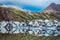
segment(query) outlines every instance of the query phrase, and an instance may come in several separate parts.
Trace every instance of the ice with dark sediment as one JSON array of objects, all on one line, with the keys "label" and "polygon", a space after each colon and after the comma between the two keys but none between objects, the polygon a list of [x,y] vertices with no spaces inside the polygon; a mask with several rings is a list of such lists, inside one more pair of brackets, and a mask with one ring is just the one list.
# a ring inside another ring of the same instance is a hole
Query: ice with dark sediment
[{"label": "ice with dark sediment", "polygon": [[[56,36],[60,35],[60,27],[59,22],[55,22],[54,20],[54,22],[50,21],[50,23],[47,19],[45,22],[40,22],[39,24],[37,20],[36,24],[34,21],[34,24],[32,20],[30,24],[30,22],[26,23],[28,22],[21,22],[13,21],[7,22],[9,21],[4,21],[0,22],[0,33],[4,33],[17,34],[19,33],[28,34],[40,36],[44,36],[42,35],[47,36]],[[37,26],[37,24],[38,24],[38,25]],[[52,24],[53,24],[53,25],[52,26]]]}]

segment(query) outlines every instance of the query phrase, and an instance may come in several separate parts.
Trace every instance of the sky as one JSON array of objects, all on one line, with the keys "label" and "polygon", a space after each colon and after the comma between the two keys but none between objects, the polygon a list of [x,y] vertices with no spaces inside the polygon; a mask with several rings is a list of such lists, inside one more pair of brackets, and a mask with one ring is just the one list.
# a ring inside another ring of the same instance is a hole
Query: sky
[{"label": "sky", "polygon": [[46,8],[46,7],[52,3],[60,4],[60,0],[0,0],[0,3],[5,5],[17,8],[21,10],[24,10],[32,12],[39,12]]}]

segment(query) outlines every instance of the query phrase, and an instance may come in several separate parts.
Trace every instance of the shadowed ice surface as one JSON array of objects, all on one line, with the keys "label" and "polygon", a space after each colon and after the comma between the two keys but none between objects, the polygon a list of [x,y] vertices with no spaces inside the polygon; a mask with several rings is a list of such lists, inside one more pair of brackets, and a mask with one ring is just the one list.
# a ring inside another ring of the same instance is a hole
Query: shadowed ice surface
[{"label": "shadowed ice surface", "polygon": [[[17,21],[10,21],[10,22],[7,22],[7,21],[2,21],[2,22],[0,22],[0,33],[18,34],[18,33],[23,33],[23,34],[30,34],[30,35],[34,35],[34,36],[57,36],[60,35],[60,25],[59,25],[59,22],[55,21],[52,22],[52,21],[48,22],[45,20],[43,23],[41,20],[40,23],[38,23],[38,21],[37,22],[32,21],[32,23],[30,23],[31,21],[28,22],[17,22]],[[39,24],[38,26],[37,24]],[[46,21],[46,22],[45,22]],[[46,22],[47,22],[47,23]],[[48,24],[48,25],[47,25]],[[53,25],[52,24],[53,24]]]}]

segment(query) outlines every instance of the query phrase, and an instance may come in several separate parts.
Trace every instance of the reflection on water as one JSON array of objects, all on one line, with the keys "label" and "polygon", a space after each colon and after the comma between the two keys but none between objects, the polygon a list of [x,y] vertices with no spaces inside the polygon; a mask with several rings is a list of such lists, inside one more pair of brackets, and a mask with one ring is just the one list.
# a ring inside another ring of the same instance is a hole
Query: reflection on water
[{"label": "reflection on water", "polygon": [[10,21],[10,22],[3,21],[1,22],[0,23],[0,33],[5,33],[16,34],[20,33],[29,34],[37,36],[56,36],[60,35],[60,26],[58,25],[57,24],[59,23],[56,23],[57,26],[54,25],[56,24],[49,26],[48,27],[47,23],[44,22],[44,25],[40,24],[42,25],[38,25],[32,24],[33,25],[29,24],[30,22],[29,23],[23,22],[14,22]]}]

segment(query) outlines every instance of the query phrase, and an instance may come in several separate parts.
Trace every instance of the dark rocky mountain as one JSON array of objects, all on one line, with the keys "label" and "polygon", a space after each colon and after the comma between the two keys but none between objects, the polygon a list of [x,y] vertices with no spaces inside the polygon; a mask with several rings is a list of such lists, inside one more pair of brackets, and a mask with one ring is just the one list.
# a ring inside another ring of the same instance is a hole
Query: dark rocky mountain
[{"label": "dark rocky mountain", "polygon": [[46,17],[44,18],[55,20],[60,20],[60,4],[51,3],[50,5],[41,12],[40,11],[41,15],[43,13]]},{"label": "dark rocky mountain", "polygon": [[53,10],[60,11],[60,4],[51,3],[45,10]]}]

